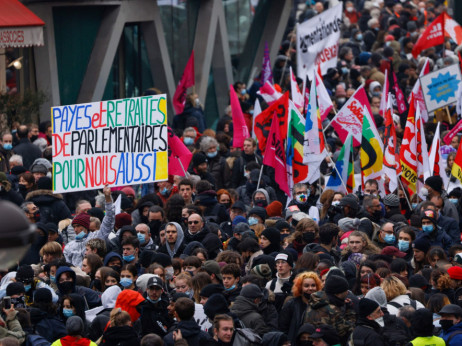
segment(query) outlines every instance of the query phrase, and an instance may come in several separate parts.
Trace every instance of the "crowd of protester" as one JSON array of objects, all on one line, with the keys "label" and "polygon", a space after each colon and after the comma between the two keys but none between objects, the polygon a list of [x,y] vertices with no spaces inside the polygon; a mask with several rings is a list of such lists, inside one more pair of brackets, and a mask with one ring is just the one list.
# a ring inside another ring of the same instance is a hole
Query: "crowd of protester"
[{"label": "crowd of protester", "polygon": [[[251,345],[453,345],[462,345],[462,188],[453,186],[450,192],[440,176],[430,176],[416,195],[403,186],[389,194],[380,191],[378,182],[370,179],[352,195],[324,188],[342,144],[331,128],[325,132],[330,155],[321,165],[322,176],[317,182],[294,184],[290,198],[284,194],[274,180],[274,170],[265,166],[255,140],[247,137],[242,148],[233,148],[233,126],[230,109],[209,129],[197,94],[188,95],[184,112],[173,117],[173,129],[193,155],[185,176],[170,176],[165,182],[54,194],[52,180],[52,131],[50,122],[26,125],[15,123],[2,135],[0,153],[0,199],[16,203],[36,229],[36,238],[19,264],[1,273],[0,292],[3,310],[0,320],[0,345]],[[376,125],[383,134],[383,118],[378,114],[385,69],[394,68],[401,88],[407,98],[423,65],[422,57],[429,57],[432,70],[457,62],[455,43],[448,39],[445,45],[424,51],[417,61],[410,53],[420,33],[444,8],[443,1],[354,1],[345,1],[338,67],[329,69],[323,80],[338,110],[359,85],[365,82]],[[329,1],[309,1],[298,4],[275,64],[272,77],[282,90],[290,90],[289,67],[296,69],[293,23],[303,21],[325,10]],[[238,81],[234,86],[250,129],[254,103],[260,84],[258,77],[250,87]],[[456,135],[450,145],[442,146],[443,160],[447,161],[446,175],[454,185],[457,179],[450,174],[460,138]],[[394,117],[400,142],[407,114]],[[424,125],[429,145],[437,125],[432,119]],[[436,114],[446,132],[455,122]],[[355,172],[360,172],[359,152],[355,147]],[[116,211],[115,200],[120,199],[120,211]]]}]

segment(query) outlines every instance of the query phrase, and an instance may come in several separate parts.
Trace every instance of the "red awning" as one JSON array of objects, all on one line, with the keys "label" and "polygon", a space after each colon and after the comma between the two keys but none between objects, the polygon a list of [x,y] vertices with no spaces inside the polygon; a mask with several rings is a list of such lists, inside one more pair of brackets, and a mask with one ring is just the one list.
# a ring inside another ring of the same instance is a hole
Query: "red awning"
[{"label": "red awning", "polygon": [[37,16],[25,6],[17,0],[0,0],[0,48],[15,47],[25,47],[30,46],[43,45],[43,26],[46,24]]}]

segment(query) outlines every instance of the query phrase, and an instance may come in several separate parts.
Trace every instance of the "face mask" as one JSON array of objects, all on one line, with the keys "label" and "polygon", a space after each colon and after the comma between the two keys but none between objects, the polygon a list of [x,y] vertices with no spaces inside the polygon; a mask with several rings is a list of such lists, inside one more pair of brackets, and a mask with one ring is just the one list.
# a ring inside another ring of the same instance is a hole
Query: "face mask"
[{"label": "face mask", "polygon": [[376,92],[372,92],[372,96],[377,97],[381,97],[381,92],[374,91]]},{"label": "face mask", "polygon": [[255,225],[258,223],[258,219],[257,219],[254,217],[250,217],[248,220],[248,222],[250,226]]},{"label": "face mask", "polygon": [[39,221],[40,219],[40,212],[38,211],[37,210],[34,214],[34,219],[35,221]]},{"label": "face mask", "polygon": [[183,141],[185,145],[190,145],[194,144],[194,139],[190,137],[185,137],[184,136]]},{"label": "face mask", "polygon": [[32,137],[31,135],[30,141],[33,142],[38,139],[38,135],[33,135]]},{"label": "face mask", "polygon": [[167,196],[169,192],[169,191],[165,186],[160,192],[163,196]]},{"label": "face mask", "polygon": [[247,179],[249,179],[250,175],[250,172],[244,172],[244,177]]},{"label": "face mask", "polygon": [[55,283],[56,283],[56,277],[55,276],[51,276],[50,274],[50,282]]},{"label": "face mask", "polygon": [[330,204],[333,206],[337,206],[340,205],[340,201],[334,201]]},{"label": "face mask", "polygon": [[133,261],[135,258],[135,256],[133,255],[129,255],[127,256],[123,256],[123,260],[126,262],[128,262],[128,263]]},{"label": "face mask", "polygon": [[310,194],[309,190],[307,193],[308,194],[297,194],[296,197],[296,202],[300,203],[304,203],[308,201],[307,200]]},{"label": "face mask", "polygon": [[4,149],[7,150],[11,150],[12,148],[12,144],[10,143],[5,143],[3,146]]},{"label": "face mask", "polygon": [[303,232],[302,238],[303,236],[303,241],[309,244],[312,243],[315,237],[315,234],[312,232],[305,232],[304,234]]},{"label": "face mask", "polygon": [[357,42],[358,41],[361,41],[363,39],[363,35],[362,34],[358,34],[356,37]]},{"label": "face mask", "polygon": [[312,341],[306,340],[302,340],[304,341],[298,341],[297,345],[298,344],[300,346],[313,346],[313,345]]},{"label": "face mask", "polygon": [[346,98],[340,97],[342,98],[337,98],[337,102],[340,104],[344,104],[346,100]]},{"label": "face mask", "polygon": [[399,240],[398,243],[398,248],[400,251],[407,252],[409,248],[409,242],[404,240]]},{"label": "face mask", "polygon": [[148,225],[150,229],[150,233],[153,234],[158,234],[160,226],[161,226],[161,221],[159,220],[151,220]]},{"label": "face mask", "polygon": [[392,244],[394,243],[396,239],[394,235],[392,234],[386,234],[384,238],[384,241],[388,244]]},{"label": "face mask", "polygon": [[454,325],[454,322],[451,320],[444,320],[440,319],[440,321],[439,321],[441,326],[443,330],[447,331],[449,329]]},{"label": "face mask", "polygon": [[140,242],[140,244],[144,244],[146,241],[145,235],[141,233],[137,233],[137,236]]},{"label": "face mask", "polygon": [[425,232],[430,233],[434,230],[434,226],[432,225],[423,225],[422,227],[422,231]]},{"label": "face mask", "polygon": [[267,206],[267,201],[265,200],[256,200],[254,204],[259,207],[263,207],[263,208]]},{"label": "face mask", "polygon": [[242,89],[241,91],[241,95],[245,95],[247,93],[246,89]]},{"label": "face mask", "polygon": [[102,289],[101,280],[99,279],[95,279],[93,283],[94,288],[99,291],[103,290]]},{"label": "face mask", "polygon": [[82,240],[86,235],[85,231],[81,231],[80,233],[76,235],[75,239],[78,240]]},{"label": "face mask", "polygon": [[125,278],[121,278],[120,283],[124,288],[130,287],[133,283],[133,280],[129,278],[127,278],[123,277]]},{"label": "face mask", "polygon": [[424,197],[428,196],[429,192],[427,188],[423,187],[422,187],[420,191],[420,195]]},{"label": "face mask", "polygon": [[68,318],[74,315],[74,313],[72,309],[67,309],[63,308],[63,315]]},{"label": "face mask", "polygon": [[229,288],[225,289],[225,291],[231,291],[235,289],[236,287],[236,285],[234,285]]},{"label": "face mask", "polygon": [[149,297],[148,295],[147,300],[153,303],[158,303],[161,299],[161,297],[160,297],[156,300],[154,300],[150,298]]},{"label": "face mask", "polygon": [[26,186],[22,184],[18,184],[19,191],[24,192],[28,191],[27,190]]},{"label": "face mask", "polygon": [[225,203],[220,203],[226,207],[226,209],[230,209],[229,208],[231,205],[231,203],[229,202]]},{"label": "face mask", "polygon": [[66,294],[71,293],[74,287],[74,283],[72,282],[67,281],[60,284],[59,283],[60,288],[60,291],[64,294]]},{"label": "face mask", "polygon": [[352,13],[354,9],[353,8],[353,7],[348,7],[347,6],[346,11],[351,13],[351,11]]},{"label": "face mask", "polygon": [[375,212],[374,210],[373,217],[374,218],[377,220],[380,220],[382,215],[382,211],[380,210],[376,210]]},{"label": "face mask", "polygon": [[458,199],[449,199],[449,201],[455,205],[459,204],[458,203]]},{"label": "face mask", "polygon": [[288,236],[290,235],[288,234],[280,234],[280,240],[282,241]]},{"label": "face mask", "polygon": [[166,278],[169,282],[172,278],[173,279],[174,274],[174,270],[173,267],[167,267],[166,270]]},{"label": "face mask", "polygon": [[187,294],[190,299],[192,299],[194,295],[194,291],[191,289],[192,290],[188,290],[185,294]]},{"label": "face mask", "polygon": [[109,267],[111,268],[115,271],[119,273],[120,273],[121,269],[121,266],[117,265],[113,265]]},{"label": "face mask", "polygon": [[412,203],[411,205],[412,209],[413,209],[417,208],[418,204],[419,203]]},{"label": "face mask", "polygon": [[31,288],[31,284],[27,284],[29,285],[24,285],[25,292],[29,292]]},{"label": "face mask", "polygon": [[217,156],[218,152],[219,151],[216,151],[212,152],[208,152],[207,155],[208,158],[215,158]]},{"label": "face mask", "polygon": [[343,67],[341,68],[342,74],[344,74],[345,75],[349,73],[349,69],[347,67]]},{"label": "face mask", "polygon": [[196,107],[200,107],[201,105],[200,99],[198,98],[196,98],[195,101],[195,105]]},{"label": "face mask", "polygon": [[307,293],[303,293],[303,295],[306,299],[310,299],[311,294]]},{"label": "face mask", "polygon": [[382,327],[384,327],[385,324],[384,323],[383,317],[378,317],[380,318],[375,319],[375,323],[376,322]]}]

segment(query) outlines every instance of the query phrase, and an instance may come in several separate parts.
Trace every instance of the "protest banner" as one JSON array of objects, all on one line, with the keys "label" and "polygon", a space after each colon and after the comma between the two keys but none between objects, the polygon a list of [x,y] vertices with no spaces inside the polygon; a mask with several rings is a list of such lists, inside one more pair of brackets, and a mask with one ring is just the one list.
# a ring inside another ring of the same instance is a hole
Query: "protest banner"
[{"label": "protest banner", "polygon": [[297,55],[298,77],[304,79],[308,72],[314,69],[316,65],[320,65],[322,75],[326,75],[328,68],[337,66],[338,46],[338,42],[341,36],[342,12],[342,3],[339,4],[304,22],[297,27]]},{"label": "protest banner", "polygon": [[435,110],[457,102],[457,94],[459,85],[461,82],[461,76],[460,69],[458,64],[454,64],[425,75],[425,76],[420,77],[421,86],[425,100],[427,111],[431,112]]},{"label": "protest banner", "polygon": [[167,180],[168,176],[168,141],[166,99],[165,95],[159,95],[54,107],[51,109],[53,152],[53,192],[60,193],[103,188],[106,184],[113,186],[121,186]]}]

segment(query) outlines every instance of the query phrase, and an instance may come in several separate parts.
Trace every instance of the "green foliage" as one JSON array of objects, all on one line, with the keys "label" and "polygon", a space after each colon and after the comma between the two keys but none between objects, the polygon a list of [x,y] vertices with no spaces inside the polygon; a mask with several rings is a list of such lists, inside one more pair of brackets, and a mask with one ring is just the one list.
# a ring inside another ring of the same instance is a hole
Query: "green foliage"
[{"label": "green foliage", "polygon": [[23,97],[19,93],[14,95],[0,94],[0,114],[5,114],[7,118],[7,124],[10,126],[15,121],[25,124],[33,122],[39,124],[39,111],[40,105],[46,101],[47,97],[42,91],[36,91],[26,90]]}]

